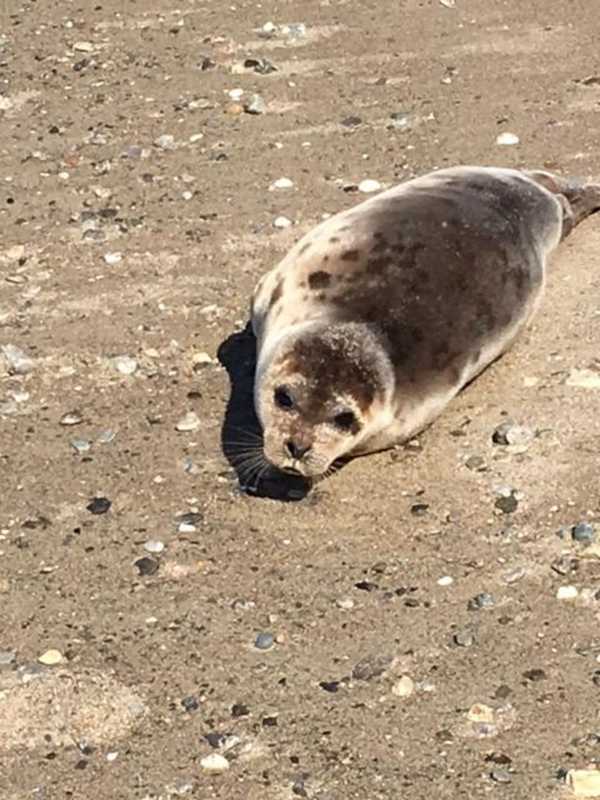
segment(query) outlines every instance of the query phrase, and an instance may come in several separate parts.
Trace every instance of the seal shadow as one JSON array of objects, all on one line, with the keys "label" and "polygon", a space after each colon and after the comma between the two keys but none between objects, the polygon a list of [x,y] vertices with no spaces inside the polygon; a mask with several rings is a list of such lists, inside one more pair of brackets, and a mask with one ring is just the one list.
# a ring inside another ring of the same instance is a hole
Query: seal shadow
[{"label": "seal shadow", "polygon": [[262,453],[262,430],[254,409],[254,379],[256,363],[256,341],[249,321],[244,330],[230,335],[219,346],[217,356],[221,364],[227,371],[230,382],[230,394],[221,429],[221,445],[224,456],[235,471],[242,491],[252,496],[290,502],[302,500],[307,496],[311,488],[311,483],[300,476],[288,475],[270,466],[264,473],[260,471],[257,458],[258,452]]}]

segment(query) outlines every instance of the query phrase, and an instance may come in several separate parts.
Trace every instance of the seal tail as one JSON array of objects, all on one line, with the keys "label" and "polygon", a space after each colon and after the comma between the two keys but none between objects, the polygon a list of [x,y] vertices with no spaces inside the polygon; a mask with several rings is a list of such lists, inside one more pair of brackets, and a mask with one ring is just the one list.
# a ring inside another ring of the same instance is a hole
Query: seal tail
[{"label": "seal tail", "polygon": [[587,182],[582,180],[565,178],[543,171],[525,172],[528,177],[558,196],[563,206],[563,227],[561,240],[565,239],[577,225],[589,216],[600,211],[600,184]]}]

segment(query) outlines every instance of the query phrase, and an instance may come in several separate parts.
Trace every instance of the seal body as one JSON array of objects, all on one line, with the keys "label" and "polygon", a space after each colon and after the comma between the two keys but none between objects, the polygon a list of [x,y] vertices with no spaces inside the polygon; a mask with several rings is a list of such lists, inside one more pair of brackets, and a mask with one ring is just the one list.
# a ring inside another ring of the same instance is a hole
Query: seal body
[{"label": "seal body", "polygon": [[507,350],[535,312],[543,293],[547,257],[578,220],[600,207],[600,187],[572,183],[551,174],[479,167],[460,167],[441,170],[407,182],[327,219],[301,239],[278,265],[259,282],[252,303],[252,324],[258,347],[254,405],[264,430],[264,454],[274,465],[310,476],[322,474],[335,459],[386,448],[410,439],[433,420],[462,387]]}]

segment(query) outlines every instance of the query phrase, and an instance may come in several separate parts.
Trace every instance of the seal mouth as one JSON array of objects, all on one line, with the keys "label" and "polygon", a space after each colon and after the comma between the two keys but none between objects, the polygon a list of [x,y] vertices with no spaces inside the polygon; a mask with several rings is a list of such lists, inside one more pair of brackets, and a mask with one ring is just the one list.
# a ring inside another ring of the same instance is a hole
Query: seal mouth
[{"label": "seal mouth", "polygon": [[290,466],[287,466],[280,468],[283,473],[295,476],[305,477],[303,473],[298,469],[294,467]]}]

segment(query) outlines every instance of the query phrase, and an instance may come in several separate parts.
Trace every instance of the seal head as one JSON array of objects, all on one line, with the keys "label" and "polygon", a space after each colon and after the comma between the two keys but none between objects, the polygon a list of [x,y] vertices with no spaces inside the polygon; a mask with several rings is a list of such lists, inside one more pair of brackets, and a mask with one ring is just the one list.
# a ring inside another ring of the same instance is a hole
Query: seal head
[{"label": "seal head", "polygon": [[377,340],[377,336],[364,325],[351,323],[329,324],[318,323],[289,330],[258,368],[260,378],[256,383],[260,388],[255,399],[264,438],[264,453],[268,461],[281,470],[312,478],[323,476],[334,462],[355,450],[364,439],[374,434],[374,428],[394,415],[383,413],[393,394],[393,370]]}]

